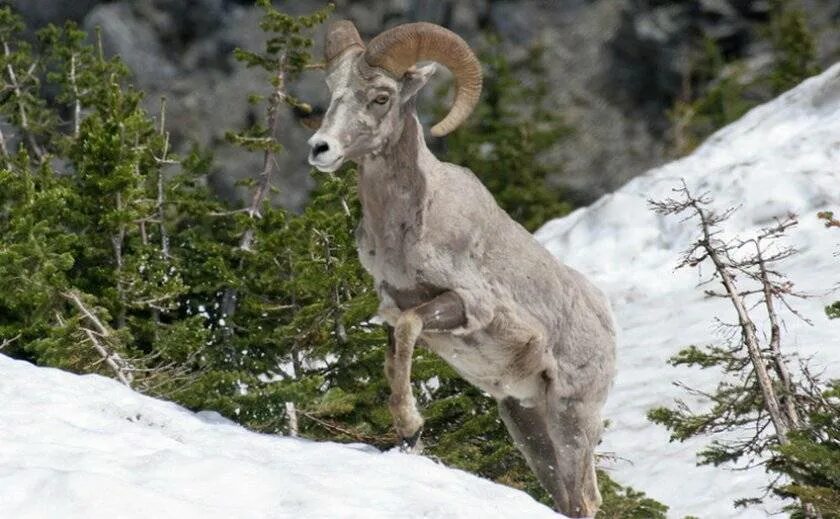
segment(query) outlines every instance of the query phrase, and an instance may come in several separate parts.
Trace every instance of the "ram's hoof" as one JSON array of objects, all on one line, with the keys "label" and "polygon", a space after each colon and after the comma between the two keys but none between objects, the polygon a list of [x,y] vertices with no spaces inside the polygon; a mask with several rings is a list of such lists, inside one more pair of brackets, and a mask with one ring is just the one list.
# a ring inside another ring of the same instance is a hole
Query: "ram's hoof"
[{"label": "ram's hoof", "polygon": [[418,453],[422,451],[422,443],[420,440],[423,428],[421,426],[412,436],[408,437],[402,438],[400,442],[400,451],[407,453]]}]

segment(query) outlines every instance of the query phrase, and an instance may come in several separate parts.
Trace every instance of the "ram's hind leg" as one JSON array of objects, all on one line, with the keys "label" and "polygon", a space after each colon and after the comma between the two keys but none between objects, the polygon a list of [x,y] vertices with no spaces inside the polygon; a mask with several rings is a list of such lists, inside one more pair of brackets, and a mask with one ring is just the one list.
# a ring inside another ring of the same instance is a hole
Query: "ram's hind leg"
[{"label": "ram's hind leg", "polygon": [[464,306],[460,297],[455,292],[445,292],[432,300],[402,312],[397,319],[389,338],[389,346],[386,354],[385,371],[391,390],[389,406],[397,432],[401,436],[403,448],[413,448],[418,439],[423,422],[422,417],[417,409],[411,386],[410,378],[412,357],[415,345],[420,335],[424,330],[433,331],[444,331],[463,325],[466,320]]},{"label": "ram's hind leg", "polygon": [[550,418],[548,427],[553,430],[555,445],[565,463],[560,466],[561,481],[570,497],[570,511],[567,515],[574,517],[577,510],[582,517],[594,517],[601,504],[601,496],[598,490],[595,467],[595,449],[600,439],[603,426],[600,415],[601,403],[594,401],[586,401],[570,398],[556,398],[549,401]]},{"label": "ram's hind leg", "polygon": [[560,484],[556,469],[559,461],[545,421],[545,415],[534,408],[522,407],[518,400],[509,397],[498,403],[500,414],[518,450],[522,453],[531,469],[545,490],[549,492],[556,504],[568,501],[565,490]]},{"label": "ram's hind leg", "polygon": [[594,448],[597,443],[601,428],[597,406],[594,412],[580,402],[556,397],[549,390],[547,399],[537,402],[534,407],[522,407],[516,399],[508,398],[499,402],[500,413],[516,445],[543,486],[551,495],[559,512],[570,517],[593,517],[597,511],[601,501],[595,476],[594,459]]}]

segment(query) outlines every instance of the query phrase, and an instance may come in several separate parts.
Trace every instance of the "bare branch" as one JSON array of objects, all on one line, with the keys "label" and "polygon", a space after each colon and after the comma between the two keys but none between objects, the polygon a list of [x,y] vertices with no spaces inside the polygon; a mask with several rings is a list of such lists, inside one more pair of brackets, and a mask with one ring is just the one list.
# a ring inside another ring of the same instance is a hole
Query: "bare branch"
[{"label": "bare branch", "polygon": [[109,330],[94,313],[86,306],[77,293],[73,292],[66,292],[61,295],[72,302],[76,307],[84,316],[96,329],[95,331],[85,327],[81,328],[88,338],[94,348],[108,365],[114,372],[119,380],[128,387],[132,387],[133,379],[132,370],[132,366],[123,359],[117,352],[109,350],[99,338],[109,338],[111,335]]},{"label": "bare branch", "polygon": [[[279,117],[280,108],[285,102],[287,96],[285,79],[287,59],[285,53],[277,59],[277,67],[274,80],[274,90],[268,100],[266,115],[269,139],[273,141]],[[259,175],[259,181],[250,204],[246,210],[251,218],[259,218],[261,208],[268,193],[276,163],[272,146],[268,145],[265,149],[263,154],[262,169]],[[237,296],[236,291],[229,288],[224,293],[221,308],[223,316],[231,316],[235,313]],[[243,232],[238,246],[241,251],[250,252],[252,249],[255,232],[253,224]]]},{"label": "bare branch", "polygon": [[781,331],[779,320],[774,304],[775,289],[769,278],[759,240],[755,244],[757,262],[759,269],[758,278],[762,285],[764,294],[763,302],[769,318],[771,331],[769,346],[773,366],[784,390],[786,395],[783,399],[787,420],[792,428],[797,428],[800,423],[800,417],[794,405],[792,394],[794,389],[790,375],[780,349]]},{"label": "bare branch", "polygon": [[77,55],[75,53],[71,55],[71,60],[69,76],[69,80],[73,92],[74,100],[73,127],[73,136],[78,137],[80,132],[81,112],[81,102],[77,83],[76,72]]},{"label": "bare branch", "polygon": [[[31,150],[40,161],[45,156],[43,151],[37,143],[31,129],[29,121],[29,117],[24,104],[20,100],[23,95],[22,87],[9,58],[11,57],[11,50],[7,41],[3,40],[2,44],[5,57],[9,60],[6,67],[6,71],[10,82],[10,86],[18,100],[18,114],[20,118],[20,127],[26,137],[28,145]],[[26,73],[29,77],[34,72],[35,64],[34,62]]]},{"label": "bare branch", "polygon": [[[267,110],[267,123],[270,138],[273,139],[278,120],[279,110],[287,95],[285,88],[285,72],[286,58],[283,54],[278,60],[278,66],[275,78],[275,89],[269,99]],[[248,215],[259,218],[260,210],[268,192],[274,170],[273,150],[268,146],[263,153],[263,165],[258,184],[248,208]],[[254,235],[253,227],[245,231],[240,241],[240,248],[247,251],[251,248]]]},{"label": "bare branch", "polygon": [[0,345],[0,350],[2,350],[16,341],[21,337],[21,334],[17,334],[17,335],[9,339],[4,339]]},{"label": "bare branch", "polygon": [[289,436],[293,437],[297,437],[299,433],[298,421],[296,408],[294,402],[285,402],[285,407],[287,418],[289,425]]},{"label": "bare branch", "polygon": [[[156,211],[159,224],[159,230],[161,237],[161,246],[162,252],[165,258],[170,258],[170,249],[169,238],[165,223],[165,197],[163,177],[163,173],[162,168],[158,170],[157,181]],[[164,137],[164,145],[160,162],[163,164],[167,163],[167,157],[170,143],[169,134],[165,129],[166,107],[166,98],[162,96],[160,110],[160,124],[159,129],[160,135]]]}]

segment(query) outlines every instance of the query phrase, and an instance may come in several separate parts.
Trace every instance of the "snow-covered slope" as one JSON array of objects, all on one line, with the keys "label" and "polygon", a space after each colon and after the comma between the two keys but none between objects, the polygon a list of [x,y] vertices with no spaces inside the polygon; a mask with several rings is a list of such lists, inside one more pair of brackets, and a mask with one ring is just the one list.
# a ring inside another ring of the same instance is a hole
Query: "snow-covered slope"
[{"label": "snow-covered slope", "polygon": [[840,210],[840,63],[718,132],[692,155],[647,173],[586,208],[549,223],[537,232],[538,239],[568,264],[590,275],[610,295],[620,327],[618,376],[605,413],[612,423],[601,449],[625,460],[612,465],[617,480],[630,484],[671,505],[673,518],[688,514],[711,518],[767,516],[765,510],[733,510],[731,503],[737,497],[756,496],[766,476],[761,469],[745,472],[728,472],[721,468],[695,467],[695,453],[704,441],[668,445],[667,431],[646,421],[645,414],[652,407],[671,404],[674,397],[685,397],[685,393],[671,384],[676,379],[695,387],[710,388],[718,379],[718,373],[693,369],[678,370],[664,364],[667,358],[686,345],[711,343],[719,339],[711,322],[714,315],[732,321],[733,313],[725,301],[705,299],[696,285],[698,273],[687,270],[674,271],[680,252],[696,234],[696,228],[673,217],[659,217],[648,210],[646,200],[666,198],[683,177],[696,195],[708,190],[719,209],[740,206],[728,224],[727,232],[750,233],[789,211],[800,214],[801,226],[792,230],[790,243],[799,247],[803,253],[782,266],[800,289],[817,295],[795,306],[815,322],[812,328],[794,318],[787,318],[785,349],[814,356],[813,365],[827,368],[827,374],[840,377],[840,322],[828,322],[821,307],[834,298],[825,292],[840,280],[840,260],[833,255],[840,242],[840,233],[827,230],[817,220],[816,211],[828,209]]},{"label": "snow-covered slope", "polygon": [[393,452],[381,453],[370,447],[311,442],[251,433],[213,414],[195,415],[175,405],[139,395],[109,379],[96,376],[78,376],[57,370],[40,368],[0,355],[0,518],[28,519],[165,518],[189,519],[348,518],[555,518],[560,517],[522,492],[438,465],[426,458]]}]

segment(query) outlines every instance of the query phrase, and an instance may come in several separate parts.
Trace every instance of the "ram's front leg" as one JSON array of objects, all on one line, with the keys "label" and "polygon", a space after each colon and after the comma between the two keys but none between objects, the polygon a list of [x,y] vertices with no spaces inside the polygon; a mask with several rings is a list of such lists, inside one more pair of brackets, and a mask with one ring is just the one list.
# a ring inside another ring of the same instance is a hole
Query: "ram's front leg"
[{"label": "ram's front leg", "polygon": [[456,293],[450,291],[442,294],[429,301],[411,309],[401,312],[389,337],[389,347],[386,355],[385,370],[390,384],[391,394],[389,401],[389,406],[397,432],[401,436],[403,448],[413,448],[418,440],[423,423],[423,419],[416,407],[416,401],[412,392],[410,376],[413,351],[417,341],[423,331],[439,332],[453,329],[464,324],[466,319],[463,301]]},{"label": "ram's front leg", "polygon": [[389,400],[389,407],[396,430],[401,439],[401,447],[406,449],[415,447],[423,421],[417,409],[411,386],[410,376],[413,351],[417,340],[422,330],[422,320],[414,313],[409,311],[401,314],[390,333],[388,350],[386,355],[385,366],[386,375],[389,381],[391,393]]}]

